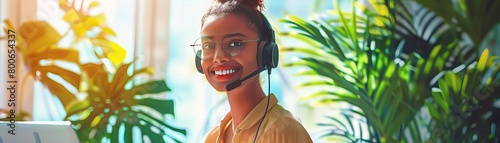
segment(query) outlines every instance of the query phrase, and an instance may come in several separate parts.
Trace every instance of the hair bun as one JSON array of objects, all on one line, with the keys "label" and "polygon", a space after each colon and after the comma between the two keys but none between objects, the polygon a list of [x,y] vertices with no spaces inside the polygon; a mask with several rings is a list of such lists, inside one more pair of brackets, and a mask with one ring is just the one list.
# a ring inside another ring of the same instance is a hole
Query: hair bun
[{"label": "hair bun", "polygon": [[232,2],[230,1],[245,5],[252,7],[262,12],[264,8],[264,4],[263,0],[213,0],[219,3],[221,3]]},{"label": "hair bun", "polygon": [[264,5],[263,0],[241,0],[242,2],[243,3],[255,8],[259,10],[260,11],[262,11],[264,9]]}]

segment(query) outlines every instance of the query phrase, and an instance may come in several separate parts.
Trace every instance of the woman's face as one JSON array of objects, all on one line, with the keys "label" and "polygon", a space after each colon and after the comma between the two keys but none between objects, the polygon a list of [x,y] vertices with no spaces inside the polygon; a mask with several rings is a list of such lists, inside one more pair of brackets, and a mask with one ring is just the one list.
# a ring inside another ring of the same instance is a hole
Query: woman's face
[{"label": "woman's face", "polygon": [[[235,80],[240,79],[258,69],[256,57],[258,42],[255,40],[259,38],[255,30],[250,28],[248,20],[243,15],[237,14],[227,14],[220,16],[208,16],[201,30],[201,37],[208,38],[215,43],[214,51],[206,59],[202,60],[202,65],[207,81],[218,91],[226,91],[225,85],[230,82]],[[241,45],[242,48],[240,52],[236,55],[230,52],[230,47]],[[240,86],[245,86],[245,83],[251,83],[248,81],[259,79],[255,76],[246,81]],[[248,42],[240,42],[242,41],[249,40]],[[225,47],[225,51],[223,50],[223,46]]]}]

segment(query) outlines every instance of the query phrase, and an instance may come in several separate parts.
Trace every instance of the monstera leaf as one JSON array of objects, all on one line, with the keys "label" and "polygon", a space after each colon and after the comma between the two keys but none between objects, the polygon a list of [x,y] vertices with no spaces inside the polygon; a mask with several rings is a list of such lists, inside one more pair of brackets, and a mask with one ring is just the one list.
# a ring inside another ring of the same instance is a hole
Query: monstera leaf
[{"label": "monstera leaf", "polygon": [[[66,48],[58,47],[57,44],[62,36],[45,21],[27,21],[22,23],[20,27],[16,30],[19,36],[16,37],[17,44],[16,49],[18,53],[23,57],[24,64],[27,69],[29,74],[24,77],[22,82],[23,84],[27,76],[31,76],[46,86],[50,92],[57,96],[65,108],[68,107],[76,101],[76,97],[65,88],[61,83],[61,81],[57,81],[49,75],[57,75],[63,78],[65,82],[69,83],[73,87],[78,88],[80,83],[80,77],[78,74],[59,65],[56,64],[60,62],[79,64],[79,54],[77,50],[70,48]],[[7,26],[3,30],[11,29],[15,29],[10,21],[11,20],[4,20]]]},{"label": "monstera leaf", "polygon": [[[174,104],[172,100],[168,100],[155,98],[147,95],[165,92],[170,90],[163,80],[155,80],[146,82],[136,86],[128,86],[134,77],[140,74],[151,74],[154,72],[149,67],[134,71],[130,76],[127,72],[131,64],[125,64],[120,66],[115,74],[108,76],[110,74],[105,69],[103,64],[94,64],[90,63],[82,66],[86,77],[82,90],[88,95],[85,99],[73,105],[67,112],[66,119],[71,120],[76,131],[79,137],[82,142],[99,142],[106,141],[117,142],[121,140],[127,142],[142,140],[143,141],[148,140],[151,142],[182,142],[177,136],[186,134],[185,130],[176,127],[166,122],[167,116],[174,116]],[[179,134],[173,137],[172,133]]]},{"label": "monstera leaf", "polygon": [[[109,39],[116,36],[112,29],[105,25],[104,13],[96,15],[90,15],[89,12],[100,4],[95,1],[91,2],[84,10],[83,6],[84,0],[81,1],[80,7],[76,7],[76,1],[59,0],[60,8],[66,12],[63,18],[71,27],[63,35],[59,34],[50,24],[45,21],[25,21],[18,27],[14,27],[12,23],[7,19],[3,21],[7,26],[3,28],[6,33],[9,29],[15,31],[18,36],[16,36],[16,50],[21,55],[29,74],[22,78],[24,83],[28,76],[32,76],[38,81],[42,83],[48,90],[58,98],[66,109],[76,102],[76,97],[66,87],[71,86],[78,89],[80,85],[80,77],[78,73],[71,69],[65,68],[68,64],[79,65],[79,52],[74,46],[80,42],[90,42],[96,56],[100,59],[109,59],[102,62],[110,61],[114,66],[122,63],[125,57],[125,50],[119,45]],[[59,42],[69,33],[73,33],[75,37],[72,44],[68,47],[60,47]],[[58,75],[63,80],[58,80]],[[61,66],[60,62],[66,64]],[[69,85],[61,84],[63,83],[69,83]]]},{"label": "monstera leaf", "polygon": [[[170,91],[163,80],[156,80],[145,82],[141,84],[133,84],[134,77],[140,74],[153,74],[152,68],[148,67],[138,70],[132,70],[133,74],[128,73],[131,64],[122,64],[125,57],[125,50],[119,45],[111,40],[117,34],[105,24],[105,14],[90,15],[90,11],[99,6],[99,2],[93,1],[84,8],[85,0],[78,1],[82,3],[77,7],[76,1],[59,0],[60,8],[67,13],[62,17],[71,27],[61,36],[47,21],[25,21],[16,29],[9,20],[5,20],[4,32],[11,30],[16,32],[16,49],[29,73],[23,79],[22,84],[28,75],[33,77],[42,84],[61,101],[66,112],[65,120],[71,120],[82,142],[134,142],[140,140],[154,142],[181,142],[181,137],[186,134],[185,130],[176,127],[166,121],[174,116],[174,105],[172,100],[160,99],[150,95]],[[97,64],[89,63],[83,64],[79,61],[80,53],[76,50],[78,45],[91,45],[83,48],[92,48],[95,55],[101,62]],[[73,34],[73,40],[67,48],[59,46],[68,34]],[[18,117],[30,117],[20,110]],[[9,112],[1,109],[0,114]],[[0,40],[5,40],[5,37],[0,37]],[[116,66],[118,70],[114,70]],[[85,98],[82,100],[77,98]]]}]

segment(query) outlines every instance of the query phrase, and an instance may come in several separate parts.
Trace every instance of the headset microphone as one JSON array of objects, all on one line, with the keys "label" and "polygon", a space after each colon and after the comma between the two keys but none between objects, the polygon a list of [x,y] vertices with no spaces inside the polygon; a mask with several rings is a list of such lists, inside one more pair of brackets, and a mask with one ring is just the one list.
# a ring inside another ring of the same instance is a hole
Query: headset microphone
[{"label": "headset microphone", "polygon": [[236,80],[231,82],[227,84],[226,85],[226,90],[229,91],[234,90],[232,89],[236,88],[242,84],[242,82],[258,74],[264,70],[266,70],[266,67],[262,67],[258,69],[247,76],[241,79]]}]

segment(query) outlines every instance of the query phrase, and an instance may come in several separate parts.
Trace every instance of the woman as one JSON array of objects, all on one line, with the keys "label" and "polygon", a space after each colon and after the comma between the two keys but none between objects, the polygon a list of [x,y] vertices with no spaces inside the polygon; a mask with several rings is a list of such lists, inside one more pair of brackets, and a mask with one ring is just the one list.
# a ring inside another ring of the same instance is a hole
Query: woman
[{"label": "woman", "polygon": [[231,111],[223,118],[219,125],[215,127],[207,134],[205,142],[210,143],[232,142],[239,143],[255,142],[270,143],[307,143],[312,141],[309,135],[298,119],[278,104],[275,96],[271,93],[266,99],[266,95],[262,89],[257,73],[266,69],[270,72],[271,68],[275,67],[277,63],[277,47],[274,43],[274,34],[267,21],[261,12],[263,8],[263,4],[262,0],[216,0],[202,18],[201,33],[201,37],[192,45],[197,55],[196,65],[199,72],[204,73],[207,80],[217,91],[226,92]]}]

